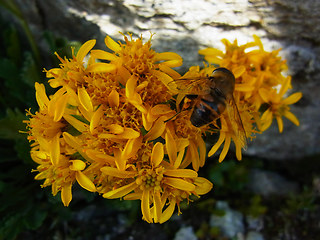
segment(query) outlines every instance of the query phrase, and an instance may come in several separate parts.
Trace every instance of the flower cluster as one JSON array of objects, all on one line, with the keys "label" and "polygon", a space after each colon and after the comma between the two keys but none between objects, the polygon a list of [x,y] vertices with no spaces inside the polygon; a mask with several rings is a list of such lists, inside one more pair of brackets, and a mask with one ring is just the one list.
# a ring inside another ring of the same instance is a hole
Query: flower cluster
[{"label": "flower cluster", "polygon": [[[143,219],[148,222],[166,222],[182,200],[188,200],[193,195],[198,197],[210,191],[213,183],[197,175],[198,168],[204,165],[206,154],[205,144],[201,137],[201,132],[189,122],[183,114],[173,117],[178,113],[171,107],[174,93],[167,88],[168,83],[181,76],[172,68],[182,65],[182,58],[177,54],[169,52],[158,53],[151,49],[151,39],[144,44],[141,37],[135,40],[124,36],[125,43],[116,42],[107,36],[104,43],[112,51],[94,50],[95,40],[87,41],[71,59],[63,58],[56,54],[61,62],[60,67],[46,70],[47,76],[51,87],[60,89],[53,95],[48,98],[43,84],[36,83],[36,97],[40,110],[33,115],[28,109],[28,139],[32,142],[31,157],[38,165],[35,179],[44,181],[42,187],[51,186],[53,195],[61,191],[61,200],[66,207],[72,199],[72,187],[76,182],[83,188],[92,192],[97,192],[107,199],[121,198],[128,200],[140,199]],[[90,53],[85,65],[84,59]],[[193,169],[187,168],[192,163]]]},{"label": "flower cluster", "polygon": [[245,145],[239,136],[239,131],[245,131],[245,138],[253,138],[253,133],[261,133],[269,128],[274,118],[277,120],[279,132],[283,132],[283,124],[282,115],[298,126],[299,122],[295,115],[291,113],[289,105],[296,103],[302,96],[302,92],[297,92],[287,97],[284,96],[291,87],[291,76],[283,76],[283,71],[287,69],[286,63],[278,54],[280,50],[269,52],[265,51],[260,39],[254,35],[254,41],[243,45],[238,45],[237,40],[232,43],[225,39],[222,40],[226,50],[223,52],[217,49],[211,48],[200,50],[199,54],[204,55],[205,59],[210,65],[201,70],[192,67],[187,74],[196,71],[195,75],[210,75],[215,66],[223,67],[229,69],[235,75],[235,87],[233,95],[236,110],[239,114],[242,124],[236,121],[231,121],[227,111],[223,113],[220,119],[221,124],[218,141],[211,149],[208,155],[210,156],[214,154],[224,142],[224,146],[219,158],[219,162],[223,160],[228,150],[232,139],[235,144],[237,158],[241,161],[241,148],[245,148]]},{"label": "flower cluster", "polygon": [[[219,161],[224,159],[229,149],[231,140],[235,143],[237,159],[241,160],[241,149],[245,147],[246,138],[252,138],[254,133],[266,130],[270,125],[273,118],[277,119],[280,133],[283,129],[281,116],[285,116],[298,125],[298,119],[290,112],[289,105],[299,100],[301,93],[296,93],[286,98],[282,97],[290,86],[290,77],[284,77],[281,73],[287,66],[277,55],[277,51],[271,53],[264,51],[260,41],[256,36],[254,42],[241,46],[224,41],[226,48],[226,53],[211,48],[199,51],[211,65],[201,68],[193,65],[183,77],[172,68],[182,65],[182,59],[178,54],[170,52],[158,53],[151,49],[151,38],[144,44],[141,38],[135,39],[124,35],[124,42],[116,42],[107,36],[104,41],[110,52],[94,49],[95,40],[91,40],[82,45],[76,54],[72,51],[72,59],[62,58],[56,53],[61,63],[59,68],[45,70],[51,87],[58,89],[53,95],[48,97],[43,84],[35,83],[36,97],[40,109],[34,114],[28,109],[29,120],[25,121],[28,131],[28,139],[31,143],[31,157],[37,164],[35,180],[44,180],[42,187],[51,186],[53,195],[61,191],[61,200],[66,207],[72,199],[72,187],[76,182],[83,188],[91,192],[96,192],[109,199],[140,200],[143,219],[150,223],[163,223],[171,217],[176,207],[184,200],[190,201],[192,195],[198,197],[212,190],[212,183],[206,179],[198,176],[199,167],[204,166],[207,154],[203,134],[219,133],[219,138],[207,155],[212,156],[224,142]],[[230,118],[230,111],[223,112],[219,118],[204,126],[196,127],[189,120],[193,110],[186,106],[192,101],[172,87],[178,78],[207,78],[215,68],[215,64],[233,71],[236,80],[232,107],[235,119]],[[251,47],[258,47],[258,50],[244,51]],[[184,104],[182,112],[180,102]]]}]

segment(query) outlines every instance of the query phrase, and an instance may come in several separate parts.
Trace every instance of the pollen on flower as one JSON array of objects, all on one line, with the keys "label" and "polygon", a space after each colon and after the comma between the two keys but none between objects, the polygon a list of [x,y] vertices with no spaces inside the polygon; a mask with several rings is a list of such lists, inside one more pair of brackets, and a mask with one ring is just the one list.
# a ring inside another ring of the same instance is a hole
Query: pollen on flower
[{"label": "pollen on flower", "polygon": [[119,57],[123,60],[124,66],[128,71],[132,73],[143,74],[150,71],[153,67],[154,63],[154,58],[156,54],[156,52],[150,48],[151,46],[151,39],[146,43],[144,45],[141,38],[134,40],[130,34],[130,41],[125,35],[124,38],[125,42],[124,44],[120,43],[121,49],[118,53]]},{"label": "pollen on flower", "polygon": [[136,182],[141,190],[150,190],[152,189],[156,191],[160,191],[161,189],[161,182],[163,178],[164,167],[159,167],[155,169],[142,169],[139,173],[139,177],[137,177]]},{"label": "pollen on flower", "polygon": [[43,137],[49,139],[53,138],[57,134],[62,132],[62,129],[66,126],[66,122],[60,121],[56,122],[55,120],[54,122],[53,116],[48,115],[48,114],[47,110],[40,111],[35,113],[36,114],[32,114],[29,109],[28,111],[27,109],[27,114],[30,118],[29,120],[25,120],[24,123],[26,123],[29,130],[29,136],[28,138],[31,142],[31,140],[35,140],[40,137]]}]

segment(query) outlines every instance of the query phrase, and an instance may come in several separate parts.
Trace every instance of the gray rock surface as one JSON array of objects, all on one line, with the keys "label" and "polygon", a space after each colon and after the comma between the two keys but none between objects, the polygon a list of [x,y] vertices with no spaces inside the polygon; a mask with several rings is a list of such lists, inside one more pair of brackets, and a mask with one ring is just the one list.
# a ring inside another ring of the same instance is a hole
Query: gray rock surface
[{"label": "gray rock surface", "polygon": [[223,216],[211,215],[210,220],[210,226],[213,227],[218,227],[221,231],[222,235],[228,238],[233,238],[240,234],[243,234],[245,229],[243,221],[243,216],[240,212],[233,210],[229,207],[228,203],[223,201],[218,201],[216,204],[216,209],[222,210],[224,211],[224,215]]},{"label": "gray rock surface", "polygon": [[251,191],[257,194],[267,197],[271,195],[285,196],[291,194],[295,193],[298,191],[298,187],[297,183],[292,182],[285,179],[285,178],[278,174],[274,172],[266,171],[255,169],[250,172],[249,177],[249,186],[248,186]]},{"label": "gray rock surface", "polygon": [[298,128],[288,121],[284,121],[284,132],[279,134],[275,123],[264,134],[257,137],[250,146],[246,154],[272,159],[285,159],[290,160],[320,153],[319,145],[320,141],[320,99],[318,95],[320,91],[319,73],[320,67],[320,1],[316,0],[293,1],[289,0],[227,0],[221,1],[193,0],[67,0],[47,1],[35,0],[16,0],[30,25],[33,32],[41,45],[40,37],[45,29],[59,35],[64,36],[71,40],[85,41],[94,38],[98,40],[98,47],[103,48],[103,40],[106,34],[116,39],[122,39],[120,32],[131,32],[136,36],[142,35],[148,40],[151,32],[156,34],[153,38],[153,48],[158,51],[175,51],[184,58],[184,65],[178,70],[182,72],[191,66],[202,64],[203,59],[198,55],[197,50],[208,46],[222,48],[220,39],[226,38],[232,41],[236,37],[241,44],[252,40],[253,33],[260,36],[267,50],[272,50],[280,47],[284,50],[280,53],[288,60],[289,72],[293,77],[293,91],[302,91],[303,97],[301,101],[292,107],[292,111],[299,119],[301,124]]},{"label": "gray rock surface", "polygon": [[193,228],[190,226],[188,227],[183,227],[178,230],[175,235],[174,240],[196,240],[198,239],[194,232]]}]

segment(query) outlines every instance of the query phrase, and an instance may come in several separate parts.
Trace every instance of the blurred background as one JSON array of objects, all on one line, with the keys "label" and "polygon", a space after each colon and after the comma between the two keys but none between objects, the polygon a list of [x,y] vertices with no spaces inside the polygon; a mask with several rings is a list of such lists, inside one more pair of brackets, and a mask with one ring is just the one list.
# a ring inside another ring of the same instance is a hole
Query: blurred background
[{"label": "blurred background", "polygon": [[[320,2],[316,0],[293,1],[289,0],[225,0],[221,1],[205,0],[61,0],[54,1],[41,0],[0,0],[0,105],[0,239],[184,239],[244,239],[248,240],[279,239],[291,240],[300,239],[320,239],[320,213],[319,204],[320,182],[320,73]],[[238,163],[232,151],[220,165],[214,156],[198,174],[213,182],[214,188],[210,193],[189,205],[182,204],[182,215],[174,215],[171,220],[163,224],[148,224],[141,220],[140,202],[111,200],[74,188],[73,200],[68,208],[63,207],[59,196],[53,197],[50,189],[41,189],[39,181],[32,180],[36,174],[30,171],[36,167],[29,155],[30,147],[25,135],[18,132],[25,129],[25,109],[37,110],[34,87],[35,82],[47,83],[43,69],[57,67],[59,63],[54,54],[56,50],[60,56],[71,56],[70,46],[78,47],[88,39],[97,39],[97,48],[105,49],[104,39],[107,34],[116,40],[123,40],[121,33],[131,32],[135,38],[141,36],[147,41],[153,32],[152,48],[158,52],[169,51],[176,52],[184,58],[184,65],[177,70],[182,74],[192,65],[202,65],[204,59],[198,55],[198,50],[207,47],[214,47],[224,50],[221,39],[226,38],[230,41],[237,39],[240,45],[253,40],[252,35],[259,35],[267,51],[282,48],[280,54],[287,62],[292,80],[293,92],[301,91],[304,97],[291,108],[300,121],[299,128],[288,121],[284,121],[284,131],[280,135],[275,121],[269,129],[250,143],[242,161]]]}]

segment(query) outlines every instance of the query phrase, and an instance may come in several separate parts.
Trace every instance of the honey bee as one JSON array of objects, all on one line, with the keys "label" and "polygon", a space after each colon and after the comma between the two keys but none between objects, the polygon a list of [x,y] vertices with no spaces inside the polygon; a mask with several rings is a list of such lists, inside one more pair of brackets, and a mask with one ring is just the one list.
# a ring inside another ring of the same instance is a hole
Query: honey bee
[{"label": "honey bee", "polygon": [[233,96],[235,85],[235,78],[232,72],[225,68],[217,68],[212,72],[211,76],[202,77],[186,78],[185,79],[181,78],[174,81],[179,93],[191,100],[191,104],[190,108],[193,109],[190,119],[191,122],[194,126],[199,127],[212,123],[220,118],[221,114],[227,111],[229,120],[234,124],[235,122],[235,127],[233,127],[234,132],[241,141],[244,148],[247,144],[247,139],[246,135],[239,111]]}]

